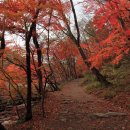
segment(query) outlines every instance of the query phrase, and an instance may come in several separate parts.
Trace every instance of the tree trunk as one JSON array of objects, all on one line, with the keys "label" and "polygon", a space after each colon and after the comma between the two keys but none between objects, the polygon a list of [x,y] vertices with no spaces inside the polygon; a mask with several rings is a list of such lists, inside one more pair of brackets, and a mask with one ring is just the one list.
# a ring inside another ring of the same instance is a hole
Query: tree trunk
[{"label": "tree trunk", "polygon": [[108,82],[104,76],[94,67],[92,68],[91,69],[92,73],[96,76],[97,80],[103,85],[107,87],[108,86],[112,85],[112,83]]},{"label": "tree trunk", "polygon": [[111,83],[107,81],[105,77],[99,72],[100,71],[95,68],[96,67],[91,68],[91,64],[92,63],[88,62],[88,60],[83,50],[80,45],[80,32],[77,19],[76,12],[74,7],[73,0],[70,0],[71,5],[74,18],[75,25],[77,32],[77,38],[75,38],[71,30],[69,25],[67,23],[68,33],[68,34],[72,40],[76,45],[81,55],[83,60],[87,67],[91,69],[92,73],[94,74],[99,82],[104,85],[107,86],[111,85]]},{"label": "tree trunk", "polygon": [[[49,55],[50,49],[50,28],[48,28],[47,33],[48,31],[47,45],[47,59],[49,68],[51,72],[50,76],[51,76],[53,81],[50,82],[54,83],[50,85],[54,88],[54,91],[58,91],[59,89],[57,83],[56,78],[54,74],[54,72],[51,65],[50,58],[50,53]],[[50,17],[48,23],[49,27],[51,24],[51,19],[53,10],[51,10]],[[51,80],[51,79],[50,78],[50,80]]]},{"label": "tree trunk", "polygon": [[[39,90],[39,94],[41,95],[42,88],[43,86],[42,73],[41,69],[40,68],[42,65],[42,54],[41,49],[38,43],[36,35],[35,36],[34,34],[33,39],[33,41],[35,46],[37,50],[37,54],[38,66],[37,75],[38,73],[38,84],[39,88],[38,86]],[[36,34],[36,28],[36,26],[34,30],[35,32],[35,33]]]},{"label": "tree trunk", "polygon": [[[25,31],[27,31],[25,35],[26,35],[25,38],[26,36],[25,40],[26,38],[26,44],[25,42],[26,46],[26,66],[27,70],[26,68],[27,78],[27,108],[26,106],[27,110],[25,119],[26,121],[32,119],[32,108],[31,104],[32,94],[32,88],[31,81],[32,83],[31,74],[31,64],[30,49],[30,41],[34,30],[36,26],[36,21],[39,14],[40,10],[38,7],[33,18],[33,21],[30,27],[30,28],[29,32],[28,30]],[[38,5],[40,5],[41,1],[39,1]]]},{"label": "tree trunk", "polygon": [[82,57],[84,62],[88,68],[90,68],[92,72],[95,76],[98,81],[103,85],[107,87],[108,86],[112,85],[113,84],[108,81],[106,79],[99,71],[99,70],[94,67],[91,68],[91,63],[88,62],[87,59],[86,55],[84,54],[83,50],[80,45],[81,44],[77,44],[79,51]]},{"label": "tree trunk", "polygon": [[1,58],[4,52],[5,46],[5,42],[4,33],[0,38],[1,43],[0,46],[0,58]]},{"label": "tree trunk", "polygon": [[31,105],[32,93],[31,78],[31,72],[30,57],[30,46],[29,41],[30,43],[30,37],[29,39],[28,35],[27,33],[26,42],[26,67],[27,81],[27,103],[26,110],[27,108],[26,114],[26,118],[25,116],[26,121],[31,119],[32,117],[32,106]]},{"label": "tree trunk", "polygon": [[[62,73],[63,77],[65,77],[65,80],[68,80],[68,75],[67,75],[66,69],[65,69],[64,65],[61,63],[60,59],[57,56],[55,53],[53,53],[54,56],[56,61],[57,60],[60,65],[60,67],[62,69],[62,72],[61,73]],[[62,76],[61,76],[62,77]],[[64,79],[64,78],[63,79]]]},{"label": "tree trunk", "polygon": [[1,58],[4,52],[6,44],[5,46],[5,17],[4,15],[3,22],[3,30],[1,35],[0,33],[0,42],[1,40],[0,49],[0,58]]}]

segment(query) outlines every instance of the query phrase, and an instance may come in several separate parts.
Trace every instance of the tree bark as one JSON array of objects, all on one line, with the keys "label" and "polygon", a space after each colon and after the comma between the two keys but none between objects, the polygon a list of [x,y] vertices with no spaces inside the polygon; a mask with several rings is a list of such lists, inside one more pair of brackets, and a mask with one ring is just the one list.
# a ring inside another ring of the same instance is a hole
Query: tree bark
[{"label": "tree bark", "polygon": [[84,52],[80,45],[80,32],[77,20],[77,18],[73,2],[73,0],[70,0],[71,5],[74,18],[75,25],[77,32],[77,38],[75,38],[71,31],[70,27],[67,23],[68,33],[68,34],[72,40],[76,45],[81,55],[83,60],[87,67],[91,69],[92,73],[94,74],[99,82],[104,85],[107,86],[111,85],[112,84],[108,81],[106,79],[99,71],[99,70],[94,67],[91,68],[91,63],[89,62],[88,61],[87,57]]},{"label": "tree bark", "polygon": [[1,35],[0,36],[1,45],[0,46],[0,58],[1,58],[4,52],[6,44],[5,46],[5,17],[4,15],[3,22],[3,30]]},{"label": "tree bark", "polygon": [[32,88],[31,81],[32,83],[31,79],[32,81],[31,76],[31,70],[30,59],[31,61],[30,54],[30,42],[29,44],[31,37],[30,35],[32,34],[27,34],[26,39],[26,67],[27,81],[27,104],[26,109],[27,107],[26,116],[25,118],[27,122],[28,120],[32,119],[32,108],[31,104],[32,94]]},{"label": "tree bark", "polygon": [[[63,74],[61,75],[62,79],[64,79],[65,76],[65,80],[68,80],[68,74],[67,75],[66,69],[59,59],[60,60],[55,53],[53,53],[55,60],[57,60],[60,66],[61,70],[62,70],[61,74]],[[63,76],[62,75],[63,75]]]},{"label": "tree bark", "polygon": [[48,79],[49,83],[54,90],[54,91],[58,91],[59,90],[56,79],[54,73],[54,72],[51,65],[50,58],[50,53],[49,55],[50,49],[50,28],[49,28],[51,24],[51,21],[53,10],[51,10],[50,17],[48,23],[48,27],[47,31],[48,35],[46,36],[48,36],[47,41],[47,51],[46,55],[47,53],[47,58],[48,64],[50,71],[50,77],[52,77],[52,82],[50,78],[49,81]]},{"label": "tree bark", "polygon": [[[34,35],[33,36],[33,42],[37,50],[37,54],[38,68],[37,72],[38,76],[38,86],[39,90],[38,90],[40,95],[41,95],[43,84],[42,76],[42,72],[40,68],[42,65],[42,54],[41,49],[38,43],[36,35]],[[36,26],[34,30],[35,34],[36,34]]]},{"label": "tree bark", "polygon": [[0,45],[0,58],[1,58],[4,52],[5,47],[5,43],[4,32],[0,37],[1,44]]},{"label": "tree bark", "polygon": [[[33,18],[33,21],[30,27],[30,30],[26,32],[26,40],[25,38],[26,42],[25,44],[26,46],[26,66],[27,70],[26,68],[27,78],[27,110],[25,119],[26,121],[32,119],[32,108],[31,104],[32,94],[32,86],[31,81],[32,83],[31,74],[31,59],[30,52],[31,54],[30,47],[30,41],[33,34],[34,29],[35,31],[37,19],[40,11],[40,7],[39,9],[38,7]],[[39,0],[38,6],[39,4],[40,6],[41,0]]]}]

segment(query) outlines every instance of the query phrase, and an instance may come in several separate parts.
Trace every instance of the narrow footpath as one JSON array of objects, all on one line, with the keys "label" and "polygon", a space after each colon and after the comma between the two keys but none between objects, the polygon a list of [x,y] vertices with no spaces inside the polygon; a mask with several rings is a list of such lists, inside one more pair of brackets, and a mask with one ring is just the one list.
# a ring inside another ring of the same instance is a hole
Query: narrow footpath
[{"label": "narrow footpath", "polygon": [[57,111],[59,112],[58,116],[55,121],[50,123],[49,126],[48,130],[50,129],[55,130],[130,130],[130,115],[124,110],[117,106],[114,106],[111,102],[101,99],[97,98],[96,96],[87,94],[84,89],[81,85],[82,81],[81,79],[77,79],[67,84],[63,87],[62,91],[58,92],[55,93],[55,95],[59,101],[58,101],[60,104],[60,109]]}]

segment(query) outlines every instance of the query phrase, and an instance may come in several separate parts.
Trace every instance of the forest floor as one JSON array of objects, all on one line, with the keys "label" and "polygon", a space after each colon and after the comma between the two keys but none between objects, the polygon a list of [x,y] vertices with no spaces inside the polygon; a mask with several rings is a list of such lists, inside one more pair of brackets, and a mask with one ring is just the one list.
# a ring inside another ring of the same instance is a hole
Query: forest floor
[{"label": "forest floor", "polygon": [[8,128],[8,130],[130,130],[130,112],[125,109],[124,109],[117,105],[115,105],[110,101],[105,100],[94,95],[89,94],[85,93],[85,88],[81,86],[83,79],[78,79],[70,82],[64,85],[60,91],[53,93],[48,93],[45,104],[46,117],[44,118],[42,117],[40,105],[38,102],[38,104],[34,106],[33,111],[34,115],[32,120],[24,123],[18,123]]}]

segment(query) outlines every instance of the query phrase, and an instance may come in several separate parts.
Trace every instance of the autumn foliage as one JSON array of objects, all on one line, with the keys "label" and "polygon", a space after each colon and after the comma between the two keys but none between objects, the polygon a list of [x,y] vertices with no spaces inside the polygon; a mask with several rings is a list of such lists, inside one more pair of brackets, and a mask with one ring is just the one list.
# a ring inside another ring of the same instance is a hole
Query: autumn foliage
[{"label": "autumn foliage", "polygon": [[[99,67],[105,63],[106,61],[110,63],[111,62],[114,64],[118,64],[120,61],[124,56],[129,54],[130,48],[129,44],[130,28],[129,24],[130,20],[129,16],[130,14],[129,10],[130,4],[130,2],[127,0],[113,0],[109,1],[99,5],[99,9],[95,12],[95,14],[93,18],[92,24],[95,29],[95,35],[96,33],[95,39],[98,39],[97,42],[91,43],[93,44],[91,49],[92,53],[94,50],[94,52],[90,57],[90,59],[89,59],[93,66],[95,66]],[[96,5],[100,4],[95,2]],[[106,32],[103,31],[105,28]],[[102,36],[105,35],[105,38]],[[103,35],[98,35],[101,34]],[[94,45],[94,49],[93,47]]]}]

